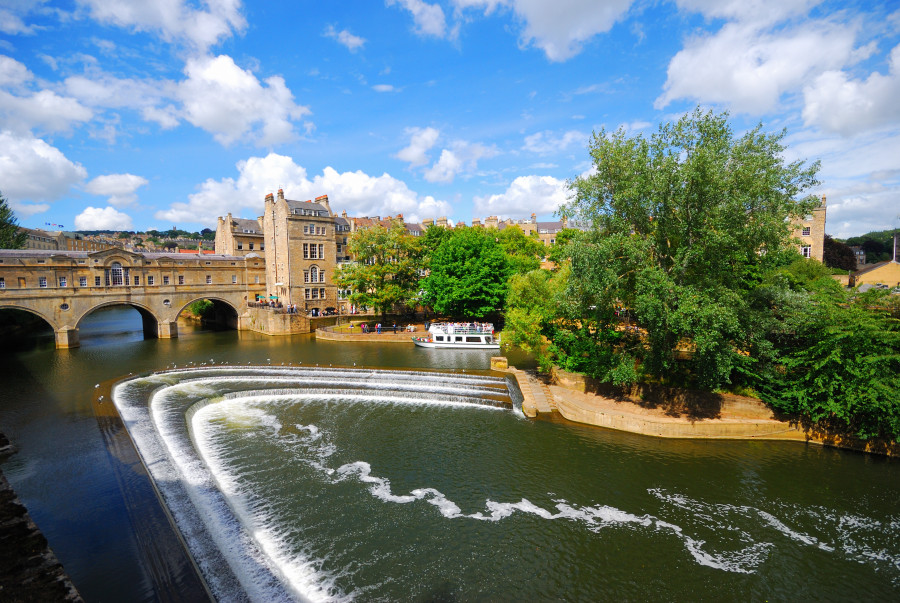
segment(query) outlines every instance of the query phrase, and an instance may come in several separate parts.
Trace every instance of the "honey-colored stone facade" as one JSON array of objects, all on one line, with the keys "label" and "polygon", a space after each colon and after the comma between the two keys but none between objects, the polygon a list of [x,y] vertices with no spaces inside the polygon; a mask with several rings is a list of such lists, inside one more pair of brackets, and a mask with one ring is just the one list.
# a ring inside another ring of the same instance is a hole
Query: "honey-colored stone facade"
[{"label": "honey-colored stone facade", "polygon": [[793,236],[798,242],[798,251],[805,257],[811,258],[822,262],[824,257],[824,242],[826,223],[826,199],[823,195],[820,206],[813,210],[812,214],[794,224]]},{"label": "honey-colored stone facade", "polygon": [[283,191],[279,190],[277,196],[267,194],[262,222],[266,249],[267,298],[278,300],[283,305],[297,306],[298,311],[320,313],[339,310],[337,290],[333,280],[337,254],[337,236],[335,230],[335,216],[330,207],[327,196],[319,197],[314,201],[295,201],[285,199]]},{"label": "honey-colored stone facade", "polygon": [[245,256],[251,254],[255,254],[260,257],[264,257],[265,251],[265,243],[261,218],[254,220],[235,218],[229,213],[224,219],[221,215],[218,219],[215,240],[215,254]]},{"label": "honey-colored stone facade", "polygon": [[143,316],[145,335],[162,338],[177,337],[177,318],[186,306],[201,299],[217,300],[231,306],[238,315],[237,329],[249,328],[241,323],[247,316],[247,302],[265,291],[265,266],[261,259],[251,257],[154,253],[139,254],[116,248],[95,252],[37,250],[0,250],[0,307],[25,310],[43,318],[56,332],[58,348],[78,346],[78,329],[82,319],[99,307],[124,304],[135,307]]}]

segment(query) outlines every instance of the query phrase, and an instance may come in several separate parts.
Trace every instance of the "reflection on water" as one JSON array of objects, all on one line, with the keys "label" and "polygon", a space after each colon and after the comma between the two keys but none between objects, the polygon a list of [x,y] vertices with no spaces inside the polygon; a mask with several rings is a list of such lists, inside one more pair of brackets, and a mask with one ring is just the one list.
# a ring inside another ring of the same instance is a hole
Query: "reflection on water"
[{"label": "reflection on water", "polygon": [[[423,398],[395,386],[410,380],[334,377],[336,366],[465,370],[466,374],[483,373],[491,353],[417,349],[410,345],[319,342],[308,336],[272,338],[250,333],[200,331],[184,325],[177,340],[141,340],[141,321],[135,311],[131,338],[90,336],[81,349],[55,351],[51,347],[4,353],[0,394],[0,427],[20,449],[2,467],[87,600],[196,599],[184,566],[165,544],[152,548],[153,535],[166,533],[164,517],[108,403],[97,402],[112,378],[192,365],[188,372],[130,382],[145,388],[135,401],[164,384],[166,407],[175,446],[199,442],[193,455],[206,478],[177,467],[173,484],[195,484],[194,497],[222,492],[221,534],[256,534],[253,576],[233,575],[235,588],[219,587],[233,595],[245,588],[264,599],[283,593],[313,598],[534,600],[659,599],[894,599],[900,589],[900,484],[897,461],[794,443],[659,440],[554,421],[529,421],[511,409],[432,403],[444,397],[466,398],[440,379]],[[301,378],[297,365],[333,369]],[[210,363],[245,367],[211,375]],[[403,400],[376,400],[378,387]],[[247,363],[264,367],[249,373]]]}]

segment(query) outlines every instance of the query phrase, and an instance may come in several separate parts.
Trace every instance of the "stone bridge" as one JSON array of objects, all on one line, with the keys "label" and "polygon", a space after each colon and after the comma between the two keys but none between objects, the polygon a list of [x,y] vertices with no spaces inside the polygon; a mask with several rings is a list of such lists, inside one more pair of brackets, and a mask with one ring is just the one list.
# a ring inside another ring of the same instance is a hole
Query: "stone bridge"
[{"label": "stone bridge", "polygon": [[119,248],[95,252],[24,250],[0,250],[0,309],[19,309],[38,315],[54,329],[57,348],[77,347],[79,343],[78,330],[83,318],[102,306],[130,305],[141,313],[145,337],[173,338],[178,336],[177,318],[186,307],[196,301],[205,299],[214,302],[218,318],[237,330],[251,330],[249,301],[255,300],[257,295],[265,295],[265,267],[263,259],[255,255],[239,256],[162,253],[134,253]]}]

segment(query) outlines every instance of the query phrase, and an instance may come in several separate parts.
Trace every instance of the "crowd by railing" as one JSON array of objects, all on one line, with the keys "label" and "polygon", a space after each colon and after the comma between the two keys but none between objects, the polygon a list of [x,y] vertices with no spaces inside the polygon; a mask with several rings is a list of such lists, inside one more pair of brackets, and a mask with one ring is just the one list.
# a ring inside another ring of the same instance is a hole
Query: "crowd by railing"
[{"label": "crowd by railing", "polygon": [[481,323],[473,322],[467,323],[451,322],[445,323],[433,323],[429,326],[438,328],[445,333],[452,334],[473,334],[494,333],[494,328],[492,323]]}]

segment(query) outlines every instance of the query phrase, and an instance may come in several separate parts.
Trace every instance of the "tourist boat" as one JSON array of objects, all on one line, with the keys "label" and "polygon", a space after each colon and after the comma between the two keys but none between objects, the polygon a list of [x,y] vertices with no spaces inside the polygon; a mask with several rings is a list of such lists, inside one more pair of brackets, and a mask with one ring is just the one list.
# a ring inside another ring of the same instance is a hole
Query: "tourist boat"
[{"label": "tourist boat", "polygon": [[428,328],[428,337],[413,337],[412,339],[416,346],[428,348],[486,349],[500,349],[499,339],[494,337],[494,331],[492,323],[432,323]]}]

